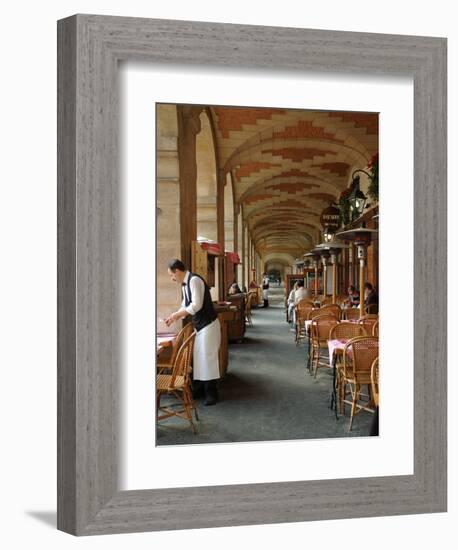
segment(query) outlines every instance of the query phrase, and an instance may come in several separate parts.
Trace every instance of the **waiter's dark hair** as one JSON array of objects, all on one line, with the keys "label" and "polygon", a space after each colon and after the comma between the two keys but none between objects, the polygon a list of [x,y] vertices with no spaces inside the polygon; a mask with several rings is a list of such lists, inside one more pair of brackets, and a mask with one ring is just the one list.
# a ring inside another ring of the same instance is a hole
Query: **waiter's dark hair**
[{"label": "waiter's dark hair", "polygon": [[186,271],[186,267],[182,261],[176,258],[173,259],[168,262],[168,269],[174,273],[177,270],[184,272]]},{"label": "waiter's dark hair", "polygon": [[305,280],[301,279],[297,281],[298,287],[304,287],[304,281]]},{"label": "waiter's dark hair", "polygon": [[366,288],[371,291],[373,290],[373,285],[371,283],[367,282],[366,282],[364,286]]}]

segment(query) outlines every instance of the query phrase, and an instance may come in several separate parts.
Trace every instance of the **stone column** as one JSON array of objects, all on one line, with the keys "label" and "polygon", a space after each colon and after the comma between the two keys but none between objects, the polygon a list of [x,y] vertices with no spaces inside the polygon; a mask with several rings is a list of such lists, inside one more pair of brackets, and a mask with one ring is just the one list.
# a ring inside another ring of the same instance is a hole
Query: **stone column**
[{"label": "stone column", "polygon": [[[158,319],[167,317],[171,312],[176,310],[181,301],[181,290],[171,282],[167,272],[167,264],[170,259],[176,257],[180,258],[182,253],[181,246],[180,219],[180,176],[177,145],[178,126],[177,121],[177,110],[175,105],[161,105],[157,106],[156,114],[157,126],[156,146],[157,150],[156,195],[157,230],[156,237],[156,277],[157,299],[156,311]],[[158,330],[167,330],[165,326],[158,322]],[[173,329],[177,330],[181,327],[177,324]]]},{"label": "stone column", "polygon": [[185,106],[177,106],[178,132],[178,155],[180,171],[180,222],[181,244],[181,258],[187,267],[191,268],[191,242],[197,238],[197,209],[196,204],[197,200],[196,187],[197,172],[196,155],[196,136],[199,132],[201,127],[200,120],[201,107]]},{"label": "stone column", "polygon": [[224,170],[219,169],[217,173],[217,238],[217,242],[221,247],[224,252],[225,249],[225,207],[224,200],[226,177]]}]

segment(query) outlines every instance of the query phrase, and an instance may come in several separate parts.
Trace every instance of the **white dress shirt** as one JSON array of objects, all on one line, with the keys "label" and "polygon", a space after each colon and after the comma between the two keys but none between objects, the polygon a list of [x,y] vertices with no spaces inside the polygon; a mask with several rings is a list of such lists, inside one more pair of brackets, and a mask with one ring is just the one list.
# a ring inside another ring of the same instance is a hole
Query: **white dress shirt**
[{"label": "white dress shirt", "polygon": [[203,280],[199,277],[192,277],[189,284],[191,292],[192,299],[191,303],[187,306],[185,306],[185,302],[190,272],[187,270],[183,281],[182,292],[183,298],[181,308],[187,311],[190,315],[194,315],[202,308],[203,304],[205,286]]},{"label": "white dress shirt", "polygon": [[299,287],[298,290],[296,290],[294,298],[295,304],[296,304],[300,301],[305,298],[310,298],[310,292],[309,290],[304,288],[305,287]]}]

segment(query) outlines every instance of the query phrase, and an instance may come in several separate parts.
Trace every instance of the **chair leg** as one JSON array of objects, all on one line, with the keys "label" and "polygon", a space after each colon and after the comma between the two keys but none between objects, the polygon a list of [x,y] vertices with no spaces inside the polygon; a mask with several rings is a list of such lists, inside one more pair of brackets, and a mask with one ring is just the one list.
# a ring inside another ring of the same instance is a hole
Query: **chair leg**
[{"label": "chair leg", "polygon": [[320,347],[318,346],[315,350],[315,357],[314,374],[314,378],[316,378],[319,365],[320,355]]},{"label": "chair leg", "polygon": [[344,377],[340,373],[339,376],[339,392],[340,410],[340,414],[344,415],[345,413],[345,401],[344,403],[345,395],[345,385],[346,385]]},{"label": "chair leg", "polygon": [[194,410],[195,417],[198,422],[199,419],[194,399],[192,397],[192,393],[190,388],[188,386],[185,391],[187,392],[188,399],[191,406],[191,409]]},{"label": "chair leg", "polygon": [[355,415],[357,402],[359,398],[360,388],[358,384],[356,384],[354,390],[353,399],[352,401],[351,414],[349,430],[350,432],[352,429],[353,420]]},{"label": "chair leg", "polygon": [[185,411],[186,416],[191,425],[191,429],[195,435],[196,431],[192,418],[192,409],[191,405],[189,401],[189,395],[186,388],[185,388],[182,393],[182,400]]}]

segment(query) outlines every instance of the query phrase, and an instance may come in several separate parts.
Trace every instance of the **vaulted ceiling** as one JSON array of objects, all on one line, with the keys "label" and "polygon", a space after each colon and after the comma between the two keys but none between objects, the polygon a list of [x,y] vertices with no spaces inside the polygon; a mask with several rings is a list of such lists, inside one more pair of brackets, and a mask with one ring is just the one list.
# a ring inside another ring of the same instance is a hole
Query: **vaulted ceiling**
[{"label": "vaulted ceiling", "polygon": [[263,258],[280,259],[287,255],[298,257],[313,244],[320,229],[319,218],[321,211],[339,196],[340,192],[348,185],[353,169],[365,167],[378,149],[378,113],[314,111],[262,108],[212,107],[211,111],[218,145],[219,166],[232,174],[235,200],[240,206],[256,248]]}]

